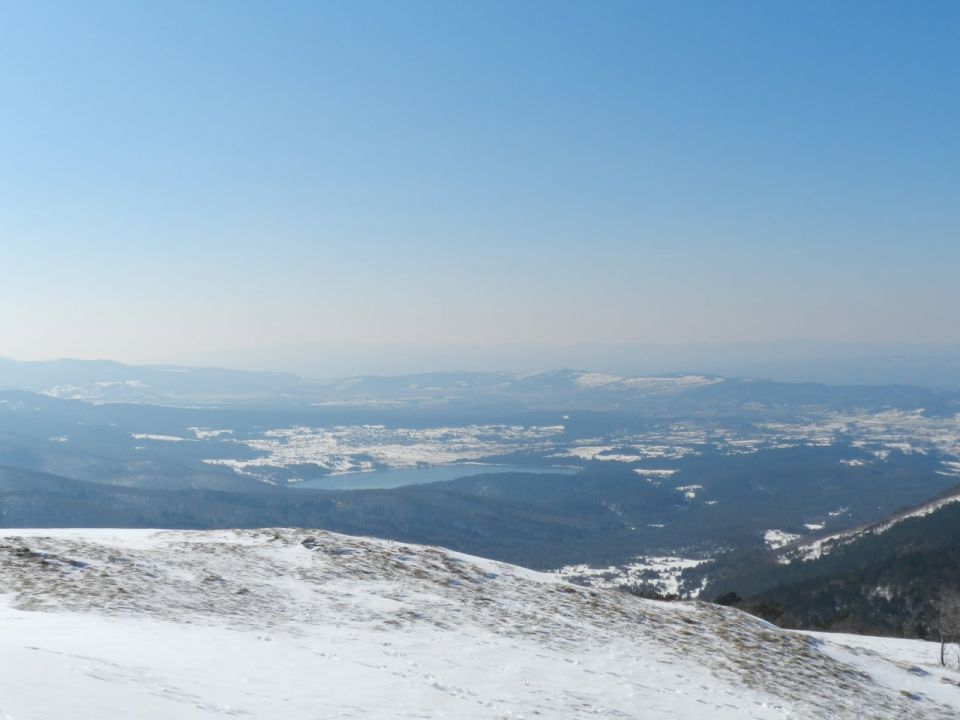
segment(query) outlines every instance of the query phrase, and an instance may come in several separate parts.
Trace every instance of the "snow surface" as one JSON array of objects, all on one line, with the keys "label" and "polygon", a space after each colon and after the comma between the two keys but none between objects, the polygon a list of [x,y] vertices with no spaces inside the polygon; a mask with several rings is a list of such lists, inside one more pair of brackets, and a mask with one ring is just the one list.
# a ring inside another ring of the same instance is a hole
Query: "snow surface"
[{"label": "snow surface", "polygon": [[655,557],[639,556],[629,563],[617,566],[595,567],[583,564],[565,566],[553,572],[568,581],[593,588],[619,588],[625,586],[648,589],[663,595],[682,595],[696,598],[702,588],[697,588],[687,594],[682,593],[682,580],[683,572],[711,561],[710,559],[698,559],[667,556]]},{"label": "snow surface", "polygon": [[771,549],[777,549],[787,545],[803,537],[799,534],[791,533],[777,529],[771,529],[764,532],[764,541],[767,547]]},{"label": "snow surface", "polygon": [[186,441],[186,438],[163,434],[141,433],[130,433],[131,437],[138,440],[150,440],[164,442],[182,442]]},{"label": "snow surface", "polygon": [[643,477],[665,478],[677,473],[679,471],[675,469],[663,469],[641,468],[635,468],[633,472]]},{"label": "snow surface", "polygon": [[0,538],[0,718],[15,720],[116,720],[132,718],[192,719],[231,716],[277,720],[344,718],[738,718],[955,718],[960,710],[960,675],[935,668],[931,643],[788,633],[733,609],[693,602],[658,603],[615,591],[576,587],[550,575],[437,549],[315,531],[279,529],[239,531],[5,530]]}]

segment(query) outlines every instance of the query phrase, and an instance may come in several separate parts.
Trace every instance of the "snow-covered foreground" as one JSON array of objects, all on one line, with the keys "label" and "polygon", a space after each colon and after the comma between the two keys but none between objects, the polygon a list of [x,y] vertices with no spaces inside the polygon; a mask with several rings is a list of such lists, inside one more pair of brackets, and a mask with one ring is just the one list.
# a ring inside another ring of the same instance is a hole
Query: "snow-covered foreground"
[{"label": "snow-covered foreground", "polygon": [[436,549],[302,530],[217,531],[7,530],[0,541],[0,718],[19,720],[242,717],[293,720],[300,718],[954,718],[960,710],[960,676],[937,669],[929,643],[807,635],[781,631],[734,610],[699,603],[657,603],[613,591],[573,587],[552,576]]}]

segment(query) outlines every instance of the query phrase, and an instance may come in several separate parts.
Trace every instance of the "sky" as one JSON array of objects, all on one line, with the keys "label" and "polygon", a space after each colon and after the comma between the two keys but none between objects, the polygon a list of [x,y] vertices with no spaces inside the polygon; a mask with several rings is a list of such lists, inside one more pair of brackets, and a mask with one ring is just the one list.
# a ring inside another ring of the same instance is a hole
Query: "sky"
[{"label": "sky", "polygon": [[508,365],[513,348],[615,347],[643,344],[760,343],[801,339],[873,343],[960,343],[960,42],[960,4],[953,2],[562,2],[292,2],[72,2],[0,0],[0,356],[28,359],[71,357],[324,371],[324,358],[336,356],[343,368],[373,353],[389,371],[391,353],[457,365],[474,351]]}]

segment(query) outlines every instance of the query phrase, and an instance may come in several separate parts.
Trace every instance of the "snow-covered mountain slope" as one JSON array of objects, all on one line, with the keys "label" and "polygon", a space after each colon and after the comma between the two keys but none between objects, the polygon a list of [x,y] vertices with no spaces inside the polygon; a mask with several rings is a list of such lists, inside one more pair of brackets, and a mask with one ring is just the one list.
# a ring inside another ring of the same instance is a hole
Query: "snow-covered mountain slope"
[{"label": "snow-covered mountain slope", "polygon": [[882,652],[852,637],[809,636],[782,631],[735,610],[697,603],[657,603],[614,591],[578,588],[551,576],[437,549],[303,530],[214,531],[208,532],[120,530],[7,530],[0,539],[0,717],[15,720],[244,717],[293,720],[309,718],[954,718],[960,710],[960,676],[935,668],[928,644],[886,641]]},{"label": "snow-covered mountain slope", "polygon": [[917,518],[922,518],[933,514],[945,507],[960,502],[960,494],[953,492],[905,511],[898,512],[889,518],[864,526],[819,537],[813,540],[795,539],[776,547],[777,553],[777,561],[782,564],[788,564],[792,562],[816,560],[837,550],[870,536],[882,535],[905,521]]}]

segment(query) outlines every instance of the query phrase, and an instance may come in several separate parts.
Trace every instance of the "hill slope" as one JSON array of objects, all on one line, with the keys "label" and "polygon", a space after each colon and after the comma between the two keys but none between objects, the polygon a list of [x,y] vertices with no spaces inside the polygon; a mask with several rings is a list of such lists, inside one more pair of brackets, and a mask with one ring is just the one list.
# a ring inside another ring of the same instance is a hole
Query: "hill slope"
[{"label": "hill slope", "polygon": [[765,565],[740,566],[715,582],[710,593],[733,590],[746,598],[742,606],[787,627],[849,631],[923,638],[937,638],[940,594],[946,590],[960,590],[960,496],[954,492],[885,520],[858,529],[830,535],[813,542],[797,542],[779,549]]},{"label": "hill slope", "polygon": [[0,585],[4,592],[0,646],[6,669],[0,678],[0,714],[16,718],[128,718],[132,706],[145,717],[202,718],[229,715],[269,718],[542,717],[663,718],[950,718],[960,709],[959,675],[913,666],[933,658],[929,644],[868,646],[853,638],[816,638],[779,630],[735,610],[700,604],[651,602],[613,591],[592,591],[558,582],[554,577],[438,549],[298,529],[205,532],[130,530],[8,530],[0,540]]}]

